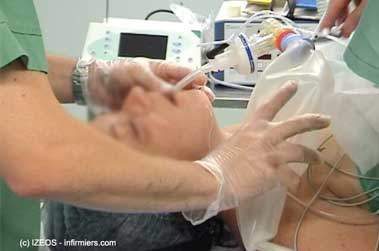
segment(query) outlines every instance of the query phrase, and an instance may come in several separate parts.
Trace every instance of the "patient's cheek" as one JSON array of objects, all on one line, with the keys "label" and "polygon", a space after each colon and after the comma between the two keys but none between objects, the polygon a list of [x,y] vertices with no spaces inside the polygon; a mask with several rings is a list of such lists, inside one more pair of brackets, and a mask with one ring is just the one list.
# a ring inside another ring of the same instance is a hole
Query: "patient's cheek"
[{"label": "patient's cheek", "polygon": [[209,151],[209,131],[206,137],[200,133],[206,129],[197,125],[193,126],[188,123],[183,123],[183,117],[179,120],[174,120],[166,118],[154,113],[152,113],[142,118],[138,119],[137,125],[141,135],[139,138],[144,150],[154,154],[157,154],[181,160],[197,160],[205,156]]},{"label": "patient's cheek", "polygon": [[94,119],[90,124],[97,129],[109,135],[114,136],[112,132],[113,131],[112,129],[114,125],[118,123],[118,118],[116,115],[112,114],[107,114],[105,115],[101,115]]},{"label": "patient's cheek", "polygon": [[97,129],[110,136],[116,140],[127,145],[137,149],[141,149],[142,144],[137,140],[136,135],[133,131],[132,127],[130,124],[130,120],[125,114],[119,113],[108,113],[110,114],[101,115],[94,119],[90,124]]}]

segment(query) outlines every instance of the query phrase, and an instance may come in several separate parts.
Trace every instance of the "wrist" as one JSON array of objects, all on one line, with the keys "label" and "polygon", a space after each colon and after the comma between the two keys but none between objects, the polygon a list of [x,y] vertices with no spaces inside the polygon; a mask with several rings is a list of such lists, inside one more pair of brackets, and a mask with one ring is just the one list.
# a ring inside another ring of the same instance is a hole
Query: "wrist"
[{"label": "wrist", "polygon": [[86,103],[85,97],[89,73],[89,69],[90,65],[94,62],[94,59],[87,60],[79,59],[76,64],[71,76],[72,82],[72,91],[75,103],[79,105],[85,105]]},{"label": "wrist", "polygon": [[199,169],[200,176],[199,180],[200,188],[199,194],[203,197],[205,202],[203,206],[199,208],[204,208],[210,205],[217,197],[217,196],[219,189],[220,183],[217,177],[211,172],[200,163],[202,162],[197,161],[193,163],[193,164],[198,171]]},{"label": "wrist", "polygon": [[210,218],[215,216],[219,213],[220,209],[220,199],[222,196],[222,186],[223,182],[222,180],[222,176],[218,175],[212,167],[209,167],[208,163],[202,161],[198,161],[194,163],[204,174],[204,180],[198,183],[200,188],[203,192],[203,198],[206,200],[200,204],[195,202],[198,207],[190,206],[191,209],[186,211],[182,212],[183,216],[194,225],[200,224],[204,222]]}]

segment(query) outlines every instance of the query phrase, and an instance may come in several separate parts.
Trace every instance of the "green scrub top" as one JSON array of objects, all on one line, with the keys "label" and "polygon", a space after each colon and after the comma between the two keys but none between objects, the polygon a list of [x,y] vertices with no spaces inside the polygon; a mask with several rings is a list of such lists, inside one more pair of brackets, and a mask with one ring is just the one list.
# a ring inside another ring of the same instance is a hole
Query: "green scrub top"
[{"label": "green scrub top", "polygon": [[345,62],[354,72],[364,78],[369,80],[379,87],[379,30],[378,26],[379,0],[369,0],[360,22],[355,33],[354,34],[344,55]]},{"label": "green scrub top", "polygon": [[[349,67],[358,75],[373,82],[376,87],[379,87],[379,30],[377,23],[379,8],[379,0],[369,0],[366,9],[365,9],[359,25],[350,42],[344,56],[345,61]],[[379,211],[379,191],[375,191],[370,193],[369,197],[371,198],[369,205],[370,211],[374,213]],[[363,179],[359,180],[364,191],[371,191],[379,186],[379,182],[377,180]],[[379,164],[378,164],[366,173],[360,173],[361,175],[371,177],[378,177],[379,173]]]},{"label": "green scrub top", "polygon": [[[29,70],[47,72],[47,65],[41,33],[35,9],[32,0],[0,0],[0,69],[17,59],[21,59]],[[29,240],[39,238],[40,234],[40,202],[18,197],[11,191],[4,181],[0,179],[0,251],[34,250],[38,250],[38,247],[20,248],[20,240]]]}]

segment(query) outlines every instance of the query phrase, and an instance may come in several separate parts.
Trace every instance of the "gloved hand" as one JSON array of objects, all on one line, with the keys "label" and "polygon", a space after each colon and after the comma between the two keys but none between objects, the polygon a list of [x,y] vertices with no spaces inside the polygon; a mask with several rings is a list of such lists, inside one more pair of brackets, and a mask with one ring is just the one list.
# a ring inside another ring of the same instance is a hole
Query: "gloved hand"
[{"label": "gloved hand", "polygon": [[[125,97],[134,86],[139,86],[150,91],[160,91],[164,92],[169,90],[171,85],[176,83],[192,71],[190,69],[170,62],[159,60],[152,60],[144,58],[136,58],[134,59],[122,59],[110,61],[95,61],[90,64],[88,72],[88,77],[86,89],[87,102],[91,105],[110,108],[112,110],[117,109],[121,107]],[[199,74],[197,78],[192,83],[189,88],[200,85],[204,85],[207,81],[206,75]]]},{"label": "gloved hand", "polygon": [[342,36],[347,37],[354,31],[358,24],[363,11],[367,4],[367,0],[355,0],[355,7],[350,13],[349,8],[350,0],[330,0],[327,11],[320,25],[321,29],[327,28],[329,29],[335,25],[339,26],[342,24],[341,30]]},{"label": "gloved hand", "polygon": [[320,159],[317,152],[304,146],[290,143],[285,140],[298,134],[327,127],[330,123],[329,117],[313,114],[308,114],[293,118],[287,121],[277,122],[272,122],[275,116],[297,91],[297,85],[293,83],[285,84],[274,97],[256,111],[251,121],[246,122],[232,137],[202,160],[196,162],[215,176],[219,183],[219,190],[216,200],[205,210],[184,212],[184,216],[194,224],[198,224],[224,210],[237,207],[242,200],[259,195],[281,183],[289,187],[297,186],[299,178],[292,170],[287,167],[287,163],[300,162],[306,162],[319,163]]}]

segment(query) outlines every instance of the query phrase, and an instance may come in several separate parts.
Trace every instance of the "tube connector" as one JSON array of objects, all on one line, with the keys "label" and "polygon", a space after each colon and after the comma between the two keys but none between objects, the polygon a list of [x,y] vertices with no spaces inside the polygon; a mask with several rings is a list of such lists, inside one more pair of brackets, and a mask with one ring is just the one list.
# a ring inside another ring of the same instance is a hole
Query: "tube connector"
[{"label": "tube connector", "polygon": [[293,44],[300,41],[301,40],[307,42],[314,50],[315,48],[314,42],[310,39],[305,38],[301,35],[296,33],[290,32],[285,32],[281,34],[283,36],[279,36],[277,39],[277,43],[276,44],[278,49],[283,52],[284,51],[292,44]]},{"label": "tube connector", "polygon": [[215,56],[213,60],[209,60],[209,65],[211,65],[212,71],[219,71],[231,68],[233,68],[238,72],[245,75],[253,73],[255,70],[255,65],[254,61],[255,59],[253,49],[251,45],[247,36],[241,33],[234,39],[230,46],[226,48],[224,52]]}]

